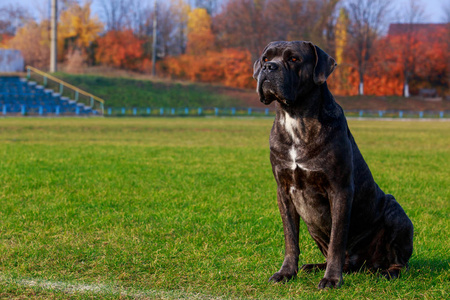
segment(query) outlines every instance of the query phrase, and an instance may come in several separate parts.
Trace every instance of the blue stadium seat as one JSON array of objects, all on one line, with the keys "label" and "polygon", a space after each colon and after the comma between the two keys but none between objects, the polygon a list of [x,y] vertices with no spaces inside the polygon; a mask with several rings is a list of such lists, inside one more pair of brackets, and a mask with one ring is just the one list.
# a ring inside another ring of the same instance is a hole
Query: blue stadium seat
[{"label": "blue stadium seat", "polygon": [[72,100],[59,94],[50,89],[47,89],[35,82],[30,82],[25,79],[17,77],[0,77],[0,115],[16,115],[20,114],[33,115],[56,115],[59,111],[59,115],[99,115],[99,113],[90,107]]}]

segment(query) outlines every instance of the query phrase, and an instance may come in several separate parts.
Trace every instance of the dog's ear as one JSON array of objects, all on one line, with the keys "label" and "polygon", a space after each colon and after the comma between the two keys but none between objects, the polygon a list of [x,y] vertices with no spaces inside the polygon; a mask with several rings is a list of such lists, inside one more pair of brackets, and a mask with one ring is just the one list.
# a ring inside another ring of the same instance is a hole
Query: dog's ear
[{"label": "dog's ear", "polygon": [[254,62],[253,69],[253,78],[257,80],[258,80],[258,78],[261,68],[261,63],[260,59],[258,59]]},{"label": "dog's ear", "polygon": [[309,43],[312,48],[313,52],[315,56],[315,65],[313,73],[313,77],[315,84],[320,85],[324,83],[328,77],[333,71],[336,68],[337,64],[335,60],[320,48],[311,43]]}]

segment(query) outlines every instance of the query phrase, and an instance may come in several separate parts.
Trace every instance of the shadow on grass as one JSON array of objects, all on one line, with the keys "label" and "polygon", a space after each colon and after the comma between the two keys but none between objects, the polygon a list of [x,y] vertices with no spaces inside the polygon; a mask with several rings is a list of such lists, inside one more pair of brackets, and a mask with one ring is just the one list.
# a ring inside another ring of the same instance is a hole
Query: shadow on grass
[{"label": "shadow on grass", "polygon": [[410,270],[419,271],[424,271],[429,270],[433,272],[437,272],[450,270],[450,258],[448,257],[443,257],[442,259],[432,258],[416,258],[409,261]]}]

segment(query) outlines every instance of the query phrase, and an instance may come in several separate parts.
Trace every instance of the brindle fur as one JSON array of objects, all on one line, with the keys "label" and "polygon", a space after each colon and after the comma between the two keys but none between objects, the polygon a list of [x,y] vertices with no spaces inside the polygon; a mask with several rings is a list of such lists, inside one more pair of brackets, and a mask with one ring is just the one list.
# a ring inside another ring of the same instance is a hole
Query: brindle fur
[{"label": "brindle fur", "polygon": [[269,281],[284,282],[297,275],[298,270],[299,246],[299,227],[300,217],[306,224],[309,232],[326,259],[326,263],[303,265],[301,269],[307,271],[318,269],[326,270],[318,288],[339,287],[343,282],[342,271],[357,271],[363,268],[378,270],[388,278],[398,277],[401,269],[406,266],[413,249],[413,225],[402,208],[392,195],[386,194],[376,184],[369,169],[360,152],[349,129],[342,109],[335,101],[327,86],[326,80],[336,66],[335,60],[311,42],[291,42],[272,42],[265,48],[261,57],[254,63],[254,78],[258,80],[257,90],[261,101],[266,104],[276,101],[277,110],[270,136],[270,159],[277,184],[277,200],[284,228],[285,244],[284,261],[280,270],[270,277]]}]

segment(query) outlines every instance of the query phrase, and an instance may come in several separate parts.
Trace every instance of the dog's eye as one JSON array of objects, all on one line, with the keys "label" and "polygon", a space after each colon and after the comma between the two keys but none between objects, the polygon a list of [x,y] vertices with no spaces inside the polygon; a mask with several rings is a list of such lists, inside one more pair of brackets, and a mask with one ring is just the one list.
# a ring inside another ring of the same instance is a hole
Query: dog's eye
[{"label": "dog's eye", "polygon": [[292,57],[291,56],[290,61],[295,62],[299,61],[298,60],[298,58],[294,57]]},{"label": "dog's eye", "polygon": [[267,57],[263,57],[263,61],[266,62],[268,62],[269,61]]}]

